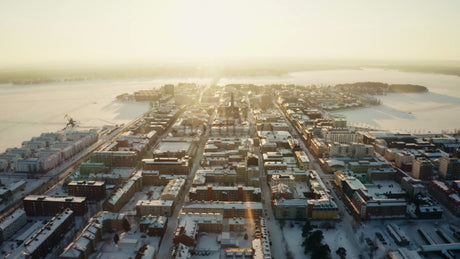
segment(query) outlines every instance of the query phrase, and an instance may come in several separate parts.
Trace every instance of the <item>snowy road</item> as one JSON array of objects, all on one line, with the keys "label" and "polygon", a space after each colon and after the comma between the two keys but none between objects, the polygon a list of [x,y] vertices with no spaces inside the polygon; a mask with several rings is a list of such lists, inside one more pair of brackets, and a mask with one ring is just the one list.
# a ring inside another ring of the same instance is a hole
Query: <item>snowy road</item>
[{"label": "snowy road", "polygon": [[[162,239],[157,256],[157,258],[170,258],[170,253],[173,246],[174,245],[173,240],[175,231],[178,221],[178,217],[184,203],[186,195],[187,195],[190,189],[197,170],[198,170],[203,153],[206,142],[209,136],[210,131],[208,130],[201,138],[199,148],[197,149],[195,157],[193,159],[193,165],[190,172],[188,176],[184,187],[179,199],[176,204],[172,216],[168,218],[168,222],[167,227]],[[214,119],[216,115],[216,110],[209,118],[207,130],[209,126]]]},{"label": "snowy road", "polygon": [[365,250],[364,243],[358,240],[359,233],[358,229],[359,223],[355,221],[353,217],[348,212],[342,200],[337,195],[330,184],[330,181],[333,181],[333,174],[325,174],[322,169],[316,161],[316,159],[310,152],[301,138],[297,129],[292,124],[279,107],[279,106],[275,104],[284,118],[290,129],[291,135],[298,140],[301,148],[308,156],[312,164],[314,170],[316,170],[322,180],[331,191],[331,195],[333,196],[335,202],[338,206],[341,218],[341,222],[337,224],[338,232],[332,240],[325,239],[325,241],[334,242],[328,245],[332,247],[337,244],[349,244],[346,247],[348,255],[356,255],[356,257],[349,257],[352,258],[357,258],[361,254],[363,259],[368,257],[361,251]]}]

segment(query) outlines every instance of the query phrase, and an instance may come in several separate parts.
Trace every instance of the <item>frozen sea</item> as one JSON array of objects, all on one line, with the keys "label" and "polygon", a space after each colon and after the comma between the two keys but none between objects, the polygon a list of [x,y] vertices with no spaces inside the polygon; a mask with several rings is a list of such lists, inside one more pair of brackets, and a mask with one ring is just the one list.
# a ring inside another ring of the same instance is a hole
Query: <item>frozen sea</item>
[{"label": "frozen sea", "polygon": [[[64,117],[67,114],[76,120],[81,128],[96,127],[125,123],[147,111],[149,104],[132,102],[125,103],[116,101],[115,96],[124,93],[131,93],[138,90],[155,88],[167,83],[192,82],[200,84],[209,84],[212,78],[157,78],[155,79],[109,80],[96,80],[76,82],[66,82],[32,85],[0,85],[0,152],[9,147],[19,147],[23,141],[44,132],[57,131],[65,126],[66,121]],[[242,77],[222,77],[217,84],[223,85],[230,83],[251,83],[260,85],[269,84],[330,85],[363,81],[376,81],[388,83],[419,84],[428,87],[429,93],[407,94],[391,94],[379,97],[384,104],[367,108],[343,111],[334,114],[345,116],[350,124],[390,130],[417,132],[438,131],[460,129],[460,77],[447,75],[427,73],[411,73],[394,70],[372,69],[365,68],[353,70],[334,70],[295,72],[280,76]]]},{"label": "frozen sea", "polygon": [[460,130],[460,77],[456,76],[428,73],[419,73],[403,72],[395,70],[373,69],[365,68],[353,70],[333,70],[298,72],[292,73],[279,77],[256,77],[222,78],[219,82],[220,84],[231,83],[238,83],[269,84],[273,83],[306,85],[313,84],[320,86],[369,81],[389,83],[416,84],[425,86],[430,90],[426,93],[402,94],[391,94],[377,97],[382,101],[382,105],[365,108],[335,112],[333,115],[344,116],[351,125],[406,132],[419,133],[449,131]]},{"label": "frozen sea", "polygon": [[64,117],[68,115],[77,121],[78,128],[83,129],[125,123],[148,111],[149,103],[123,102],[116,101],[115,96],[125,93],[131,93],[135,91],[155,88],[169,83],[176,84],[180,82],[195,82],[201,84],[209,83],[212,79],[206,78],[159,78],[155,79],[121,80],[98,80],[28,85],[18,85],[6,84],[0,85],[0,153],[10,147],[20,147],[22,142],[35,136],[39,136],[42,132],[52,132],[62,129],[67,121]]}]

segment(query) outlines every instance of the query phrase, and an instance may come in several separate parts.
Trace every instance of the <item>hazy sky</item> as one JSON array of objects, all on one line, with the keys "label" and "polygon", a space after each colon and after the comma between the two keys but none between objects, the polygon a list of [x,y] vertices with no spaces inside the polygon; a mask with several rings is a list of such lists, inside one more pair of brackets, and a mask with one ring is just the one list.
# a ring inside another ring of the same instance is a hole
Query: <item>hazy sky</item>
[{"label": "hazy sky", "polygon": [[362,0],[348,1],[300,0],[278,1],[216,1],[175,1],[163,0],[159,1],[71,0],[0,0],[0,64],[24,64],[41,62],[134,61],[155,61],[163,59],[192,59],[201,58],[214,59],[234,57],[279,57],[385,59],[410,59],[460,60],[460,0],[396,0],[376,1]]}]

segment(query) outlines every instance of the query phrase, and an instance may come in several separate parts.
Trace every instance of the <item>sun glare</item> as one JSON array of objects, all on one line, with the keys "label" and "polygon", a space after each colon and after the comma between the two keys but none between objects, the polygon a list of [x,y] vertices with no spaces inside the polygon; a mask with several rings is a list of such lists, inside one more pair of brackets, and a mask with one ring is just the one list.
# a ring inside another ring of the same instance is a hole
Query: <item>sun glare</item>
[{"label": "sun glare", "polygon": [[174,41],[178,43],[179,47],[187,53],[186,55],[208,57],[218,57],[227,55],[229,53],[234,53],[235,47],[239,46],[239,42],[244,41],[246,37],[244,28],[242,28],[241,23],[242,17],[235,16],[231,17],[221,9],[218,13],[219,8],[204,8],[199,5],[188,5],[188,6],[180,8],[176,18],[171,21],[171,29],[169,32]]}]

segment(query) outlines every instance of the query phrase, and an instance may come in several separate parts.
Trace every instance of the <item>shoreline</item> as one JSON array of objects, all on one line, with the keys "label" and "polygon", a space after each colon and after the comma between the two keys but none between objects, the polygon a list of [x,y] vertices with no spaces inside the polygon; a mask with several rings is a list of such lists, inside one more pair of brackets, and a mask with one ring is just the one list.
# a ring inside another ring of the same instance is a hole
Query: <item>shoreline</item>
[{"label": "shoreline", "polygon": [[355,62],[350,65],[345,65],[341,63],[326,62],[316,63],[282,62],[276,65],[272,61],[268,63],[249,63],[253,66],[240,68],[237,64],[228,63],[224,62],[219,65],[210,65],[206,63],[201,64],[196,62],[176,64],[166,63],[166,65],[154,64],[134,65],[134,68],[130,67],[116,66],[98,67],[93,69],[71,66],[57,69],[52,66],[48,67],[36,67],[11,68],[3,67],[0,72],[0,85],[9,83],[15,85],[36,85],[49,83],[70,82],[81,82],[95,80],[131,80],[139,78],[146,79],[156,79],[176,77],[176,78],[199,77],[231,77],[235,78],[244,77],[280,77],[295,73],[321,71],[346,70],[359,70],[368,69],[391,70],[409,73],[424,73],[460,77],[460,67],[456,64],[452,64],[447,66],[433,65],[417,65],[409,64],[405,65],[395,64],[391,65],[385,64],[379,65]]},{"label": "shoreline", "polygon": [[[356,108],[349,108],[330,112],[334,115],[344,115],[351,124],[356,125],[362,123],[387,130],[392,130],[404,128],[412,128],[412,132],[424,131],[431,132],[446,130],[451,132],[460,127],[455,115],[460,113],[460,94],[456,88],[460,83],[460,78],[433,74],[423,74],[399,72],[392,70],[370,69],[360,70],[335,70],[294,73],[281,77],[221,78],[217,84],[235,84],[242,83],[263,85],[267,84],[320,85],[334,85],[340,83],[363,81],[382,81],[391,84],[400,82],[423,85],[429,87],[429,93],[412,94],[375,96],[382,101],[382,105]],[[23,87],[12,85],[1,85],[1,89],[4,94],[0,98],[0,109],[8,111],[0,116],[0,152],[9,147],[18,146],[27,136],[31,137],[41,132],[61,128],[57,123],[54,127],[46,126],[46,122],[62,123],[62,128],[65,124],[64,115],[68,114],[76,120],[85,122],[99,118],[118,124],[123,123],[135,116],[128,117],[121,106],[126,104],[112,103],[116,96],[128,92],[153,88],[165,84],[176,84],[180,82],[195,82],[199,84],[211,81],[212,78],[163,78],[155,80],[147,80],[142,78],[121,80],[101,80],[42,84],[35,86],[27,85]],[[84,123],[88,125],[93,126],[94,123]],[[99,124],[106,124],[101,120]],[[7,122],[21,122],[15,124]],[[399,109],[394,107],[400,105]]]}]

